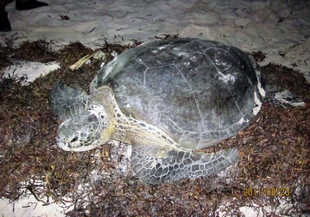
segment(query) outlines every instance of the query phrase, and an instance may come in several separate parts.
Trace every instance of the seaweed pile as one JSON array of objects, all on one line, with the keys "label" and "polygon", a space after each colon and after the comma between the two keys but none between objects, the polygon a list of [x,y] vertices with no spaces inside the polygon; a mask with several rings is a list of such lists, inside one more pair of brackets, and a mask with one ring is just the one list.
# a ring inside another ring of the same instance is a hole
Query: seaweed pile
[{"label": "seaweed pile", "polygon": [[[91,151],[80,153],[65,152],[57,147],[55,139],[59,122],[52,114],[49,104],[49,95],[53,85],[57,80],[61,79],[71,86],[81,86],[85,91],[100,67],[102,61],[94,59],[73,72],[67,67],[82,57],[95,52],[78,42],[73,42],[57,51],[52,50],[49,42],[41,41],[25,42],[17,48],[11,43],[0,45],[0,70],[22,60],[46,63],[57,60],[62,67],[38,79],[28,85],[23,85],[27,77],[0,77],[0,197],[8,198],[13,202],[26,195],[32,194],[39,201],[47,205],[53,201],[67,208],[66,216],[217,216],[220,209],[224,216],[240,216],[240,206],[254,206],[270,216],[277,216],[274,210],[267,210],[267,205],[278,209],[277,214],[292,216],[310,213],[310,87],[299,73],[282,66],[270,64],[262,68],[267,82],[287,88],[305,101],[306,107],[276,107],[266,103],[259,114],[246,129],[235,136],[220,143],[217,147],[239,147],[240,161],[223,175],[199,178],[195,180],[184,179],[177,182],[151,186],[143,184],[132,174],[124,175],[116,172],[111,155],[112,144],[110,143]],[[120,53],[140,43],[135,41],[134,45],[104,44],[100,49],[105,55],[106,63],[113,58],[113,53]],[[253,55],[260,61],[263,54],[258,53]],[[260,196],[256,190],[260,188]]]}]

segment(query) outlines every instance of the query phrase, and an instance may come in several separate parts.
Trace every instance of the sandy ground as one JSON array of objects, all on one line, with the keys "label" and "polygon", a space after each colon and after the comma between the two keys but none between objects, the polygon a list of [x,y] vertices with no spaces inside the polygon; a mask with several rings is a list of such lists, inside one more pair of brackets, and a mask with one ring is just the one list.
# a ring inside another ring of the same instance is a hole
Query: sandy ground
[{"label": "sandy ground", "polygon": [[[181,37],[196,37],[218,41],[235,46],[249,52],[261,51],[268,57],[259,65],[266,65],[270,63],[280,64],[301,72],[309,83],[310,79],[310,68],[307,64],[310,60],[310,1],[304,0],[297,1],[283,0],[183,0],[158,1],[142,0],[98,0],[86,1],[64,0],[45,0],[50,6],[28,11],[17,11],[13,2],[7,6],[13,32],[0,33],[0,43],[5,44],[8,39],[13,39],[16,44],[23,41],[43,39],[51,42],[56,49],[70,42],[79,41],[89,47],[94,48],[101,46],[105,40],[109,42],[120,42],[126,44],[138,39],[144,42],[155,40],[155,36],[163,36],[167,34],[177,34]],[[0,202],[1,216],[63,216],[63,210],[55,205],[43,206],[33,198],[26,198],[10,204],[6,199]],[[32,80],[43,72],[47,73],[57,67],[57,63],[46,66],[35,63],[20,63],[14,73],[27,74]],[[250,211],[244,210],[245,215],[250,217]],[[13,72],[12,68],[6,72]]]},{"label": "sandy ground", "polygon": [[8,4],[7,9],[13,32],[1,34],[1,41],[6,37],[13,38],[18,41],[44,39],[53,42],[56,47],[62,44],[66,44],[71,41],[79,41],[90,47],[98,47],[106,40],[110,42],[114,41],[127,43],[134,39],[139,39],[145,42],[154,40],[154,36],[162,36],[166,34],[178,34],[182,37],[198,37],[218,41],[241,48],[246,51],[262,51],[267,57],[262,65],[271,62],[284,65],[304,73],[308,81],[310,80],[307,62],[310,58],[310,2],[306,0],[297,1],[283,0],[272,1],[268,0],[200,0],[182,1],[178,0],[168,1],[128,0],[117,0],[77,2],[73,0],[48,0],[50,6],[28,11],[17,11],[14,7],[14,3]]}]

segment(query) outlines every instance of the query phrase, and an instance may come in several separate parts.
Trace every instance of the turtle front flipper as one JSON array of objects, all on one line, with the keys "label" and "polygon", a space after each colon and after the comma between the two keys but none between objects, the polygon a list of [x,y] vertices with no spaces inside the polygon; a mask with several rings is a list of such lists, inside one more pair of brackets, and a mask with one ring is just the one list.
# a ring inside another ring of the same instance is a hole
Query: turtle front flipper
[{"label": "turtle front flipper", "polygon": [[71,117],[81,113],[85,111],[87,109],[89,101],[90,101],[90,96],[86,94],[87,93],[80,88],[79,87],[74,89],[66,85],[61,81],[58,81],[54,86],[51,92],[50,101],[51,99],[51,107],[53,114],[57,116],[61,121],[63,121]]},{"label": "turtle front flipper", "polygon": [[164,182],[169,182],[178,180],[182,178],[190,178],[192,179],[203,176],[207,176],[221,172],[230,165],[238,160],[239,157],[237,148],[234,148],[213,153],[207,153],[192,151],[184,151],[173,149],[158,149],[140,145],[133,145],[132,158],[132,166],[133,170],[142,181],[149,184],[158,184]]}]

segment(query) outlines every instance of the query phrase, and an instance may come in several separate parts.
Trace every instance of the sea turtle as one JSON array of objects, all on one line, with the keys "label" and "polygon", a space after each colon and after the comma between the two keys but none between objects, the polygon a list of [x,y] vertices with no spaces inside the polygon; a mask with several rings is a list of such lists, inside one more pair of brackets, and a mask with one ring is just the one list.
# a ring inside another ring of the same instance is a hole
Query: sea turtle
[{"label": "sea turtle", "polygon": [[194,178],[218,173],[234,162],[238,161],[238,150],[234,148],[213,153],[206,153],[196,150],[211,146],[218,142],[234,135],[247,126],[252,118],[259,112],[265,92],[259,68],[252,57],[237,48],[228,46],[217,42],[199,39],[179,38],[158,41],[147,43],[122,53],[102,68],[91,82],[89,96],[80,88],[70,88],[62,82],[57,82],[51,93],[51,105],[53,113],[63,121],[59,127],[57,141],[58,146],[67,151],[86,151],[97,147],[111,140],[117,140],[132,145],[131,165],[133,170],[140,179],[146,183],[155,184],[167,181],[173,181],[183,178]]}]

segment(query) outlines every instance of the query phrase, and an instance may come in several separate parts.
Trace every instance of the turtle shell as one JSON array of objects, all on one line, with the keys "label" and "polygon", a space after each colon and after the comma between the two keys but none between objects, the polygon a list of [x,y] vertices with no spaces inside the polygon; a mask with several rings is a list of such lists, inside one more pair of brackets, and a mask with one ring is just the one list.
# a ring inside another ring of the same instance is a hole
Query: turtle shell
[{"label": "turtle shell", "polygon": [[257,65],[251,56],[236,48],[212,41],[197,39],[168,39],[144,44],[121,54],[101,69],[91,84],[91,90],[102,85],[109,85],[114,91],[115,97],[121,110],[125,115],[142,120],[159,128],[169,135],[172,139],[182,147],[190,149],[198,149],[210,146],[237,133],[249,124],[250,120],[256,115],[260,108],[264,92],[261,80],[261,74]]}]

